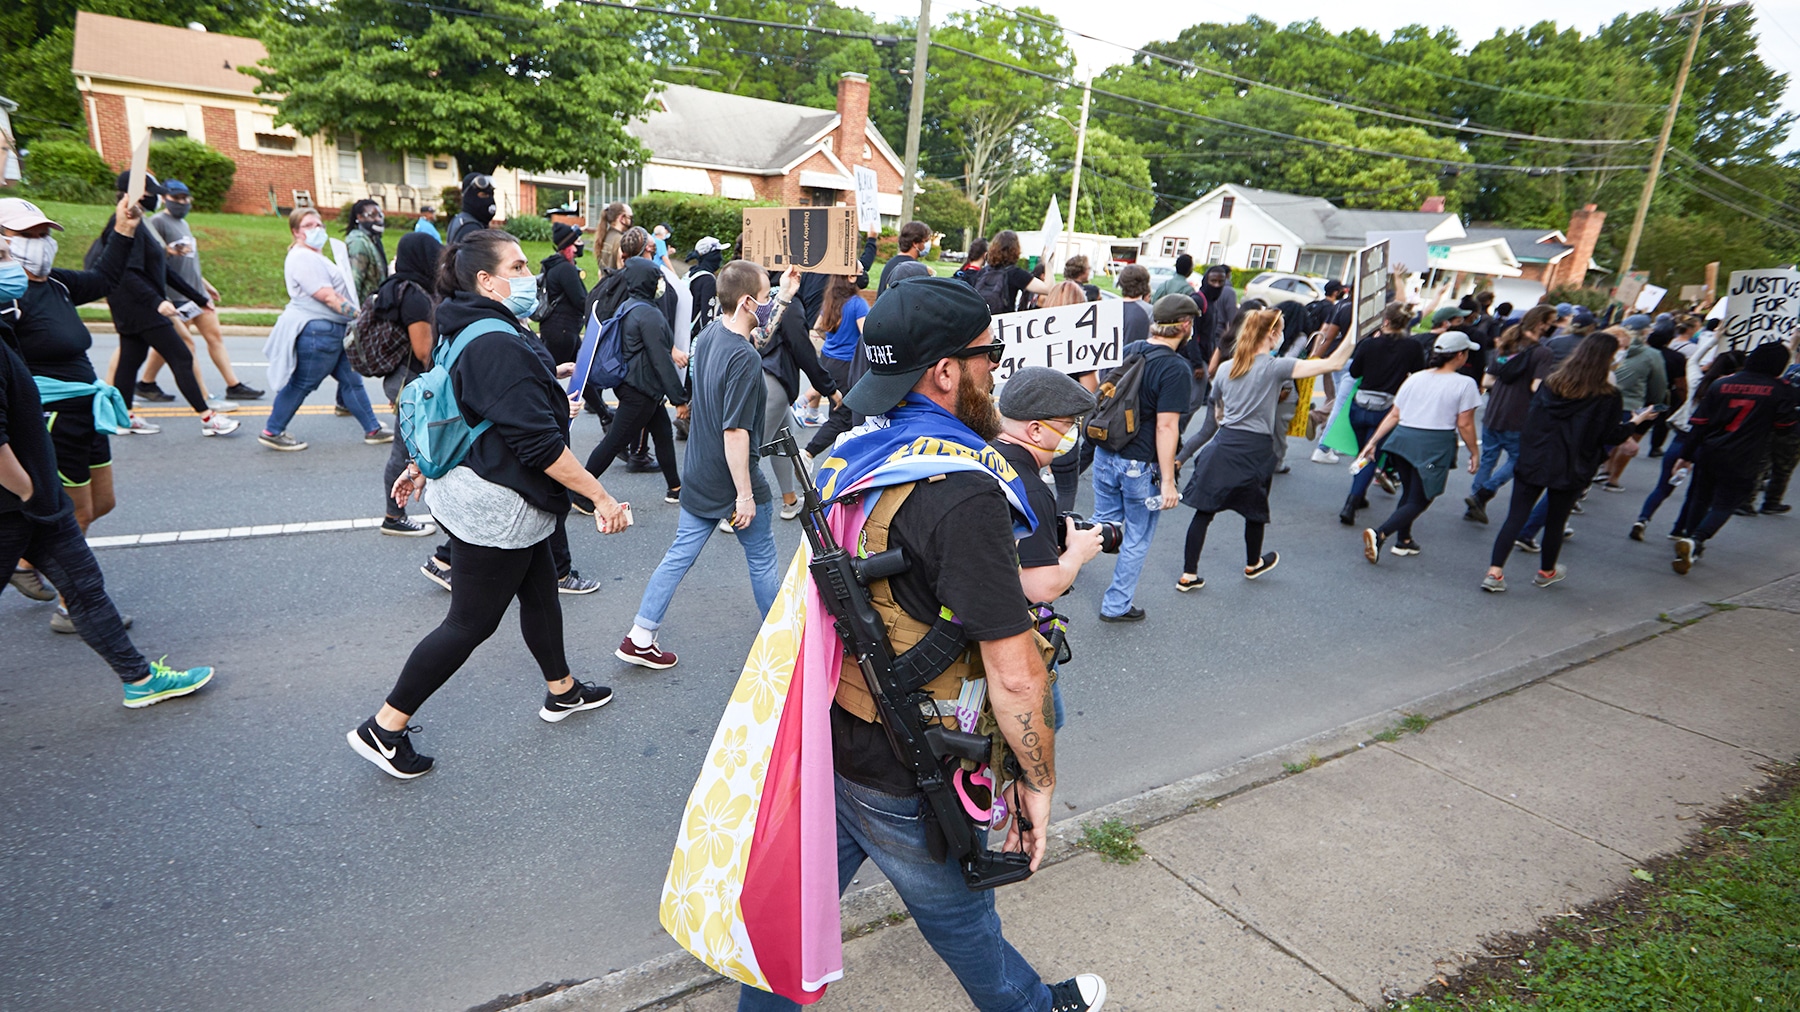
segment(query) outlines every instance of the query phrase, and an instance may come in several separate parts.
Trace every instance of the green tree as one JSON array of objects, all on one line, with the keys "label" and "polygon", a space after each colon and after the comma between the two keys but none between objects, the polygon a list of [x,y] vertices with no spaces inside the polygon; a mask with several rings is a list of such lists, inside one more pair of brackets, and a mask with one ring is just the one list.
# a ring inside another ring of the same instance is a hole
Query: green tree
[{"label": "green tree", "polygon": [[[1133,142],[1115,136],[1090,122],[1084,155],[1081,187],[1071,227],[1076,231],[1133,237],[1149,228],[1156,200],[1149,167]],[[1065,217],[1070,216],[1067,204],[1072,182],[1075,143],[1072,127],[1053,121],[1048,129],[1059,139],[1045,150],[1040,171],[1016,177],[990,210],[991,229],[1039,229],[1052,197],[1056,198]]]},{"label": "green tree", "polygon": [[947,236],[947,242],[960,247],[965,232],[971,232],[978,227],[979,208],[956,186],[943,180],[928,178],[922,182],[915,200],[915,217]]},{"label": "green tree", "polygon": [[[1445,195],[1447,209],[1457,211],[1465,195],[1473,191],[1473,178],[1459,184],[1460,170],[1432,162],[1380,157],[1334,148],[1311,147],[1281,164],[1282,188],[1340,199],[1345,207],[1414,211],[1429,196]],[[1455,140],[1435,138],[1417,127],[1358,126],[1348,113],[1334,113],[1311,119],[1296,129],[1300,136],[1367,151],[1383,151],[1451,162],[1467,162],[1469,156]]]},{"label": "green tree", "polygon": [[255,74],[262,92],[280,93],[278,119],[305,133],[356,133],[366,144],[390,151],[442,152],[454,155],[464,170],[492,171],[501,164],[527,170],[604,172],[643,153],[623,125],[643,108],[653,71],[630,38],[638,14],[569,4],[548,9],[536,0],[466,0],[457,12],[394,5],[377,0],[339,0],[331,6],[309,9],[301,19],[272,26],[265,38],[271,57]]}]

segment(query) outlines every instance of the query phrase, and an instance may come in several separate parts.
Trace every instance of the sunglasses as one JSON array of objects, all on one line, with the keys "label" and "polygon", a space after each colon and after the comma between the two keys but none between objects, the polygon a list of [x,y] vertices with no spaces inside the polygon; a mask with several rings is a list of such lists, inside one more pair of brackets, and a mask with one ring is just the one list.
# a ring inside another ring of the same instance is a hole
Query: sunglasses
[{"label": "sunglasses", "polygon": [[949,357],[960,359],[971,359],[985,356],[993,364],[999,365],[1004,358],[1005,345],[1000,343],[989,343],[991,344],[963,348],[952,353]]}]

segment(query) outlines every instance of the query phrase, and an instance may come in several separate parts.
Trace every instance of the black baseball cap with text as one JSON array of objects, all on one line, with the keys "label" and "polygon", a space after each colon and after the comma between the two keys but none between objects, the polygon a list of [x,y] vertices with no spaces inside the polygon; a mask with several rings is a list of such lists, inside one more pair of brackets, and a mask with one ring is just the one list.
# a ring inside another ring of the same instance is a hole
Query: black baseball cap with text
[{"label": "black baseball cap with text", "polygon": [[846,396],[845,404],[862,415],[881,415],[897,405],[932,365],[965,347],[990,328],[991,315],[982,297],[969,284],[949,278],[927,277],[904,280],[893,285],[878,298],[863,323],[862,346],[869,369]]}]

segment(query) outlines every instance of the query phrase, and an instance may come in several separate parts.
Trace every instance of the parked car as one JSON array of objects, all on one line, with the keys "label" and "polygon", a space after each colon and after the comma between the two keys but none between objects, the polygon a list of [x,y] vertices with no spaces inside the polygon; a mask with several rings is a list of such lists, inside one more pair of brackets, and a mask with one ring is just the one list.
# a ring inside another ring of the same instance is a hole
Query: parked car
[{"label": "parked car", "polygon": [[1247,283],[1242,294],[1244,299],[1255,298],[1262,299],[1272,306],[1285,301],[1296,301],[1306,304],[1324,297],[1324,279],[1302,275],[1273,272],[1263,272]]}]

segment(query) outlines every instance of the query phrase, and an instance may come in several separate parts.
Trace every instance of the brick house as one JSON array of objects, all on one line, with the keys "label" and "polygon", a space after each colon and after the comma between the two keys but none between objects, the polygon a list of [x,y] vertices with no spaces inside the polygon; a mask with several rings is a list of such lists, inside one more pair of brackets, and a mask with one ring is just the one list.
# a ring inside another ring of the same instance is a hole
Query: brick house
[{"label": "brick house", "polygon": [[683,85],[666,84],[650,96],[651,112],[627,128],[651,152],[647,163],[624,174],[611,194],[626,199],[640,192],[662,191],[777,201],[786,206],[855,206],[854,166],[865,166],[876,171],[880,210],[885,219],[899,216],[904,165],[868,116],[869,86],[866,75],[845,72],[839,80],[835,111],[745,97]]}]

